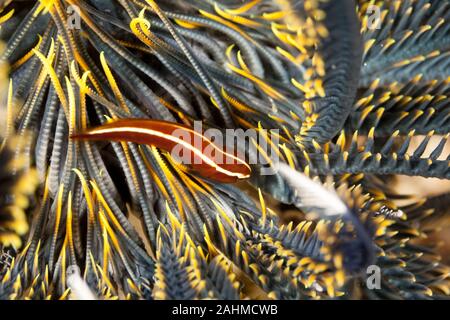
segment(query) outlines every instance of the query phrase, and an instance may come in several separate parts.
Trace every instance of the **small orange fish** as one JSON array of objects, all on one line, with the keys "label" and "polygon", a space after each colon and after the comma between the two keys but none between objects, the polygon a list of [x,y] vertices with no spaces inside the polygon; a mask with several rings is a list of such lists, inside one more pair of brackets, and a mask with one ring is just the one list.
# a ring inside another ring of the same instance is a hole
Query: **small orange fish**
[{"label": "small orange fish", "polygon": [[223,183],[233,183],[241,179],[249,178],[251,173],[251,168],[246,162],[234,154],[227,153],[202,134],[186,126],[180,124],[157,120],[139,119],[122,119],[113,121],[108,123],[71,136],[72,139],[99,141],[104,140],[121,142],[125,141],[134,143],[152,145],[165,151],[170,152],[177,148],[182,150],[177,155],[182,154],[182,159],[188,159],[187,163],[182,163],[189,166],[191,172],[208,179]]}]

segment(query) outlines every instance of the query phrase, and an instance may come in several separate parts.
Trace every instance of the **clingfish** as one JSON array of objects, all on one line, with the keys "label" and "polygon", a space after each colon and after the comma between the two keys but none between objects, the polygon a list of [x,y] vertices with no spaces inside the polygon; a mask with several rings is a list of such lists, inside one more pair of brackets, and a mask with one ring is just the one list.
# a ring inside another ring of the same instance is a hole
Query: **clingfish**
[{"label": "clingfish", "polygon": [[152,145],[171,154],[176,161],[181,162],[185,167],[189,168],[189,172],[214,181],[224,183],[233,183],[241,179],[249,178],[251,173],[251,168],[245,161],[241,159],[234,153],[230,153],[225,151],[201,133],[194,130],[186,126],[180,124],[157,120],[139,119],[122,119],[113,121],[103,125],[89,129],[83,132],[72,135],[70,138],[80,140],[101,141],[103,140],[121,142],[131,142],[142,144]]}]

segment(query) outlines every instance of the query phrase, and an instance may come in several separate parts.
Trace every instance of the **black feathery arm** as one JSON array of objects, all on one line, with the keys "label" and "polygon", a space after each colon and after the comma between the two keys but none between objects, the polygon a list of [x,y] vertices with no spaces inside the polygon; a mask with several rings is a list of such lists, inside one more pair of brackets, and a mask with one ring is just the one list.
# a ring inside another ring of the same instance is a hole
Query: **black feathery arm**
[{"label": "black feathery arm", "polygon": [[370,131],[364,146],[360,145],[357,141],[363,138],[356,131],[349,146],[343,146],[345,139],[343,133],[339,139],[340,143],[332,147],[331,152],[315,143],[315,150],[311,152],[303,152],[303,155],[299,155],[303,167],[307,166],[312,173],[320,175],[326,175],[357,174],[359,173],[385,175],[395,174],[411,176],[432,177],[443,179],[449,179],[450,175],[449,158],[443,160],[444,148],[447,141],[447,137],[443,137],[438,145],[431,150],[433,150],[428,157],[425,152],[430,146],[430,140],[432,136],[432,132],[426,136],[414,150],[410,151],[410,146],[412,139],[418,137],[412,130],[407,137],[403,139],[394,134],[381,146],[377,146],[374,139],[373,130]]},{"label": "black feathery arm", "polygon": [[319,115],[316,122],[307,132],[305,137],[300,137],[307,141],[315,140],[320,143],[325,143],[332,139],[342,128],[352,109],[359,81],[363,49],[362,40],[360,33],[360,23],[356,13],[355,0],[342,0],[340,1],[329,1],[322,4],[324,12],[326,13],[325,26],[329,33],[328,37],[323,39],[319,47],[319,52],[325,64],[325,74],[323,84],[325,91],[325,97],[317,97],[312,101],[314,108],[314,112]]}]

